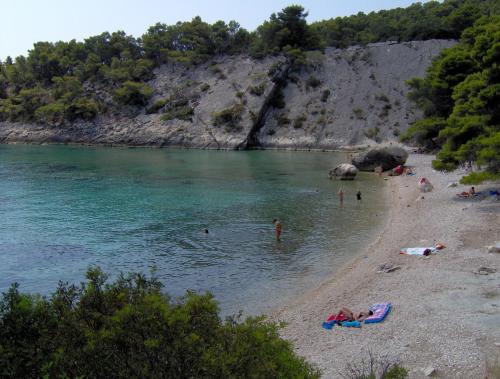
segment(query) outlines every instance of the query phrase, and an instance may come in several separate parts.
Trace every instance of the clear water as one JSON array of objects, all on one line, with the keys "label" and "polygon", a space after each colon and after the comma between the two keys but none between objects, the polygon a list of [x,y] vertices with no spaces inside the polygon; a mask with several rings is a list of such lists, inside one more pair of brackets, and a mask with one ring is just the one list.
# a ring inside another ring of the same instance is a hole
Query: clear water
[{"label": "clear water", "polygon": [[[113,276],[120,272],[149,272],[153,267],[170,295],[179,296],[189,289],[214,293],[225,315],[242,310],[247,314],[258,314],[279,306],[317,284],[358,251],[373,234],[382,215],[382,183],[378,177],[363,173],[353,182],[329,181],[327,172],[346,157],[342,153],[256,151],[244,152],[51,146],[0,145],[0,291],[5,291],[12,282],[19,282],[23,291],[50,294],[60,280],[77,283],[83,280],[87,266],[98,265]],[[283,226],[283,242],[274,241],[273,218],[279,218]],[[340,207],[337,196],[339,186],[343,187],[345,194],[344,206]],[[356,203],[355,194],[359,188],[363,194],[362,204]]]}]

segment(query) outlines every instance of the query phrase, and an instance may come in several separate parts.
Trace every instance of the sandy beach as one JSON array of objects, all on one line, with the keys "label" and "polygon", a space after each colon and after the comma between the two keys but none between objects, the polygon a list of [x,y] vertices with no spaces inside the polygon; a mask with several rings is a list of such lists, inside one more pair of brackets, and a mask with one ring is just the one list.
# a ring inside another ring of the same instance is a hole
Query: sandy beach
[{"label": "sandy beach", "polygon": [[[325,378],[341,378],[347,364],[358,364],[367,359],[370,351],[374,356],[399,362],[410,371],[409,378],[426,378],[425,370],[434,371],[433,376],[445,378],[473,378],[496,377],[487,372],[492,365],[500,366],[500,254],[489,253],[485,247],[500,240],[500,202],[491,197],[481,200],[459,199],[454,195],[470,188],[462,185],[452,188],[446,186],[451,182],[457,182],[464,173],[459,171],[447,174],[434,171],[431,167],[432,155],[410,155],[406,165],[414,167],[415,176],[389,177],[386,194],[389,211],[382,233],[367,249],[337,271],[333,277],[314,290],[307,293],[273,315],[272,319],[287,322],[283,336],[294,343],[299,354],[320,368]],[[345,306],[355,311],[365,310],[371,305],[380,302],[391,302],[394,307],[384,323],[364,325],[360,329],[335,326],[332,330],[324,330],[321,325],[328,315]],[[398,254],[401,247],[430,246],[442,242],[447,247],[428,257]],[[435,187],[431,193],[420,193],[416,184],[421,177],[427,177]],[[390,273],[378,273],[378,267],[383,264],[390,264],[401,267]],[[492,183],[476,186],[476,191],[499,186]],[[482,267],[493,269],[487,275],[476,273]]]}]

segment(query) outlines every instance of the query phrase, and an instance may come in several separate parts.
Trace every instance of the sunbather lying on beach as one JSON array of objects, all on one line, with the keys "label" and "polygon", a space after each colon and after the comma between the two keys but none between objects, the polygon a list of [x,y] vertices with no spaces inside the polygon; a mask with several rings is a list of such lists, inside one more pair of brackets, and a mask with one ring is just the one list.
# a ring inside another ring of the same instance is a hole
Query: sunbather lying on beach
[{"label": "sunbather lying on beach", "polygon": [[362,322],[363,321],[370,316],[373,315],[373,312],[369,310],[367,311],[363,311],[356,314],[355,314],[349,309],[345,307],[338,312],[337,317],[337,321],[339,324],[344,321],[358,321]]}]

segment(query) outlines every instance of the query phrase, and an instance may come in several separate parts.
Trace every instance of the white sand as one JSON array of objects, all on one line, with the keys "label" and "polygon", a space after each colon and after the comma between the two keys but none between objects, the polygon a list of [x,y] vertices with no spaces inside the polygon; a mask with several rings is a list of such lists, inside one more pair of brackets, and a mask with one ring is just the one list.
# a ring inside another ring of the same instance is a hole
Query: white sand
[{"label": "white sand", "polygon": [[[461,201],[454,198],[456,193],[469,188],[461,185],[455,188],[447,188],[448,182],[457,181],[463,173],[442,174],[431,169],[431,156],[411,155],[407,164],[415,167],[416,176],[390,177],[387,193],[390,210],[386,226],[381,235],[368,249],[338,271],[333,278],[273,315],[272,319],[286,321],[288,325],[283,331],[283,336],[293,342],[298,353],[321,369],[325,378],[340,378],[347,363],[365,361],[370,350],[375,356],[385,356],[400,363],[410,370],[410,378],[425,377],[422,370],[432,365],[437,371],[436,376],[448,378],[486,378],[486,363],[500,357],[500,254],[488,253],[485,246],[500,240],[500,203],[492,198],[480,201]],[[360,329],[336,327],[329,331],[322,328],[321,324],[330,313],[335,313],[344,305],[355,311],[365,310],[370,304],[387,301],[393,303],[393,309],[384,323],[365,325]],[[447,248],[428,258],[399,254],[399,248],[404,247],[432,245],[438,242],[444,243]],[[418,191],[417,182],[423,176],[427,177],[435,187],[433,192],[422,194]],[[377,273],[377,267],[385,262],[401,266],[400,270],[389,273]],[[488,275],[479,275],[472,273],[483,265],[498,271]],[[477,191],[492,185],[475,186]]]}]

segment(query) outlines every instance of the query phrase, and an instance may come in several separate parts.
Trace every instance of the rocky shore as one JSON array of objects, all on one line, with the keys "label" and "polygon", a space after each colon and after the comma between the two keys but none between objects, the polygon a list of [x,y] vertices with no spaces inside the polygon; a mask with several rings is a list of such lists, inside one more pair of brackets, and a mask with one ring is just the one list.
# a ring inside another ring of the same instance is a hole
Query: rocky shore
[{"label": "rocky shore", "polygon": [[[446,174],[431,169],[432,155],[410,155],[407,165],[413,166],[416,176],[389,177],[386,195],[390,210],[383,233],[364,251],[359,253],[356,258],[337,271],[331,279],[315,290],[275,313],[271,318],[288,323],[282,335],[294,343],[298,353],[321,368],[326,379],[340,377],[348,364],[359,365],[372,353],[375,357],[399,362],[410,371],[409,378],[424,378],[430,376],[446,378],[473,378],[498,377],[491,373],[500,366],[500,254],[488,252],[485,246],[493,244],[500,239],[500,203],[493,196],[482,199],[459,199],[454,195],[469,188],[463,186],[448,188],[448,183],[458,181],[462,172]],[[391,302],[394,307],[386,320],[379,324],[363,325],[362,329],[335,327],[331,330],[322,329],[321,324],[328,315],[346,306],[356,311],[364,310],[370,305],[378,302]],[[447,247],[428,257],[401,255],[398,250],[404,247],[433,245],[441,242]],[[416,184],[421,177],[426,177],[435,187],[430,193],[420,193]],[[476,186],[477,191],[499,186],[495,184]],[[379,270],[382,265],[397,268],[393,270]]]},{"label": "rocky shore", "polygon": [[260,60],[245,56],[222,56],[200,65],[188,67],[180,64],[167,64],[155,69],[153,79],[147,83],[154,89],[154,96],[145,107],[116,106],[110,94],[96,83],[85,83],[85,90],[92,93],[106,108],[95,120],[87,122],[78,121],[54,126],[25,123],[0,122],[0,143],[75,143],[101,145],[167,146],[209,149],[244,149],[261,148],[330,150],[353,145],[363,145],[396,140],[421,114],[407,98],[408,88],[406,81],[414,77],[422,77],[433,58],[456,42],[448,40],[429,40],[402,43],[385,42],[347,48],[308,52],[305,65],[293,68],[283,56],[270,56]]}]

